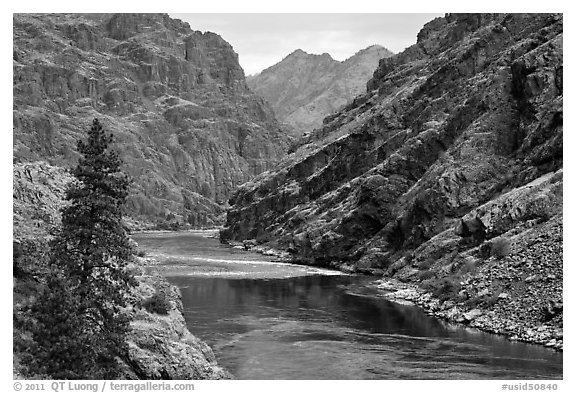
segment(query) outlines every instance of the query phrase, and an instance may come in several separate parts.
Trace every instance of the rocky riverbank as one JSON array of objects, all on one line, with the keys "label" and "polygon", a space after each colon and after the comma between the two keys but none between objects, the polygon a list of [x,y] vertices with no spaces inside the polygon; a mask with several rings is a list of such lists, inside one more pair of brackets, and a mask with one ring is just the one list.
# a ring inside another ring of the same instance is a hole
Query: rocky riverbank
[{"label": "rocky riverbank", "polygon": [[392,278],[415,289],[416,293],[398,293],[444,318],[461,322],[516,339],[543,344],[560,350],[563,346],[562,229],[563,197],[563,19],[561,14],[449,14],[426,24],[417,36],[417,43],[401,53],[381,60],[364,94],[357,96],[350,104],[323,120],[323,126],[298,142],[294,150],[273,169],[242,185],[231,199],[225,227],[221,232],[221,240],[248,241],[288,252],[292,262]]},{"label": "rocky riverbank", "polygon": [[[180,290],[169,283],[155,271],[153,259],[136,257],[130,267],[139,284],[132,293],[132,306],[127,311],[131,320],[131,330],[128,335],[128,357],[119,361],[119,379],[157,380],[162,379],[192,380],[201,379],[231,379],[232,375],[218,365],[212,349],[205,343],[190,333],[183,315],[183,309]],[[15,379],[42,379],[51,377],[43,375],[31,375],[21,358],[20,350],[28,339],[25,327],[27,317],[24,311],[36,292],[37,282],[24,278],[15,278],[14,283],[15,312],[14,337],[15,342],[13,375]],[[25,253],[19,253],[19,258],[27,258]],[[31,243],[24,242],[28,249]]]},{"label": "rocky riverbank", "polygon": [[133,316],[129,338],[129,360],[125,363],[124,378],[131,379],[177,379],[181,380],[196,379],[228,379],[232,378],[231,374],[219,367],[212,349],[205,343],[190,333],[186,326],[180,292],[178,288],[170,284],[154,270],[154,266],[157,262],[150,258],[136,258],[136,263],[132,267],[139,283],[134,295],[137,306],[132,310]]},{"label": "rocky riverbank", "polygon": [[281,262],[294,263],[289,253],[285,251],[281,250],[265,245],[260,245],[254,240],[246,240],[242,242],[234,241],[222,241],[222,242],[231,246],[236,249],[259,253],[263,255],[270,256],[275,261]]},{"label": "rocky riverbank", "polygon": [[[401,269],[396,277],[384,276],[375,283],[379,295],[392,301],[417,305],[433,316],[451,322],[464,324],[487,332],[502,335],[512,340],[542,345],[559,351],[563,351],[563,257],[562,236],[563,226],[562,217],[558,215],[541,224],[527,223],[525,228],[519,228],[510,238],[506,255],[493,255],[480,260],[467,254],[456,272],[447,274],[454,266],[438,264],[424,267],[419,259],[427,254],[414,257]],[[297,263],[288,252],[260,244],[252,239],[241,242],[229,242],[233,247],[270,256],[279,261]],[[360,273],[354,265],[333,263],[331,267],[347,273]],[[383,272],[373,269],[360,272],[380,276]]]},{"label": "rocky riverbank", "polygon": [[[403,282],[393,278],[385,277],[377,281],[378,295],[395,302],[419,306],[428,314],[440,319],[469,326],[490,333],[502,335],[513,341],[519,341],[542,345],[559,351],[563,350],[562,296],[554,295],[562,292],[561,283],[555,280],[563,273],[549,266],[555,273],[545,274],[528,274],[528,283],[536,283],[528,290],[499,291],[492,288],[501,281],[511,282],[515,280],[513,274],[509,269],[523,265],[527,269],[533,268],[531,261],[523,261],[516,257],[512,257],[509,262],[505,262],[495,271],[489,273],[485,276],[481,275],[470,276],[458,283],[462,288],[454,298],[439,298],[416,283]],[[293,262],[287,252],[246,242],[229,242],[235,248],[270,256],[281,262]],[[334,267],[338,270],[351,274],[355,273],[350,266],[342,264]],[[537,317],[545,313],[544,320]]]},{"label": "rocky riverbank", "polygon": [[[389,300],[405,304],[409,303],[417,305],[425,310],[429,315],[452,322],[468,325],[486,332],[503,335],[512,340],[544,345],[551,348],[561,351],[563,350],[563,327],[554,322],[546,324],[520,323],[514,318],[499,311],[504,308],[514,307],[514,304],[501,305],[500,309],[487,310],[481,306],[467,311],[458,303],[451,300],[442,301],[415,284],[405,283],[392,279],[386,278],[379,281],[377,286],[380,291],[380,295]],[[496,301],[504,304],[510,295],[501,292]]]},{"label": "rocky riverbank", "polygon": [[528,222],[522,227],[517,227],[509,237],[490,243],[490,255],[483,258],[477,258],[488,251],[483,251],[481,245],[477,251],[457,255],[452,264],[443,264],[441,259],[450,259],[450,253],[431,265],[425,266],[425,250],[420,250],[421,254],[412,258],[393,279],[382,279],[381,288],[385,290],[388,298],[412,301],[437,317],[470,325],[485,331],[504,335],[510,339],[540,344],[559,350],[563,350],[563,223],[561,215],[556,215],[542,223]]}]

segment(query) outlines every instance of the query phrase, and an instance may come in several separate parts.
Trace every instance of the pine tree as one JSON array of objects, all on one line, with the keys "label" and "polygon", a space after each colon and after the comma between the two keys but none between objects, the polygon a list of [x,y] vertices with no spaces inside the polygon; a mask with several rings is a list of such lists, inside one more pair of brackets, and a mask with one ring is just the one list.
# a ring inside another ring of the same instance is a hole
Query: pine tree
[{"label": "pine tree", "polygon": [[117,153],[108,147],[113,141],[113,136],[104,131],[98,120],[94,119],[87,141],[78,141],[78,150],[82,155],[77,166],[72,172],[76,180],[67,190],[66,197],[70,204],[62,210],[62,224],[51,244],[52,276],[47,282],[45,295],[40,298],[33,310],[37,323],[33,333],[37,347],[37,355],[32,368],[38,372],[57,378],[78,378],[105,379],[114,378],[116,369],[116,359],[127,355],[126,335],[129,330],[129,321],[124,311],[130,289],[136,282],[127,269],[133,250],[122,222],[122,210],[128,194],[129,179],[121,170],[121,162]]}]

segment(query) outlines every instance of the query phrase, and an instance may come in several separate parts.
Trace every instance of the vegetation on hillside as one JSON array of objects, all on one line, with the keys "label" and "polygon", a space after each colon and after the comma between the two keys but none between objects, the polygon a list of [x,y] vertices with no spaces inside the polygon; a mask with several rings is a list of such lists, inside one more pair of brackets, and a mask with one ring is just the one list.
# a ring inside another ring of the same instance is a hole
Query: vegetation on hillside
[{"label": "vegetation on hillside", "polygon": [[23,350],[22,362],[30,376],[44,376],[56,379],[111,379],[118,375],[118,359],[127,356],[126,336],[129,330],[129,318],[126,312],[130,290],[137,283],[126,267],[134,253],[122,221],[122,210],[128,194],[129,179],[120,168],[122,163],[116,152],[109,148],[113,140],[112,135],[104,131],[98,120],[94,119],[86,141],[78,141],[78,149],[82,156],[72,173],[75,179],[68,187],[66,194],[67,205],[62,209],[62,224],[54,229],[54,236],[50,242],[48,256],[41,262],[26,272],[40,282],[36,298],[25,311],[28,317],[19,319],[30,333],[29,339],[16,342]]}]

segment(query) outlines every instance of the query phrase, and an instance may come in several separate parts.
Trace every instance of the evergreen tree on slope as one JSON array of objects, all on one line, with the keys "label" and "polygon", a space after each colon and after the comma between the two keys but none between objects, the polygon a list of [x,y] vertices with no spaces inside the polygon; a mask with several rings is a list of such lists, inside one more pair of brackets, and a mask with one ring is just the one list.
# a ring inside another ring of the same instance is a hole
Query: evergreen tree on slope
[{"label": "evergreen tree on slope", "polygon": [[82,155],[77,166],[72,172],[76,179],[67,191],[66,198],[70,204],[62,210],[62,224],[51,245],[52,276],[47,280],[45,295],[40,298],[32,311],[38,323],[33,331],[34,340],[38,346],[33,369],[39,373],[49,375],[56,379],[67,378],[111,379],[115,377],[117,369],[117,358],[125,356],[127,351],[126,336],[129,329],[129,320],[124,311],[130,289],[135,285],[135,280],[126,268],[133,251],[122,222],[122,209],[128,194],[129,178],[119,169],[122,163],[116,152],[109,149],[114,137],[104,131],[98,120],[94,119],[87,141],[78,141],[78,150]]}]

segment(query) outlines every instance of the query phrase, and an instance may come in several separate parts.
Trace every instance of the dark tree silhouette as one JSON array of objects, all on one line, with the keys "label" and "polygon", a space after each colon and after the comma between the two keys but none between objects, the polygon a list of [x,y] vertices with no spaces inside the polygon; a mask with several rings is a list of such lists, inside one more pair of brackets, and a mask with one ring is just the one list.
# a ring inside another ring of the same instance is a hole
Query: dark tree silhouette
[{"label": "dark tree silhouette", "polygon": [[115,377],[117,369],[117,359],[127,355],[126,335],[129,330],[129,320],[124,310],[130,291],[136,282],[127,269],[133,250],[122,222],[122,210],[128,194],[129,179],[121,170],[121,161],[115,151],[110,150],[109,146],[113,141],[113,136],[103,130],[98,119],[94,119],[86,141],[78,141],[78,150],[82,155],[77,166],[72,172],[76,179],[67,191],[66,198],[69,203],[62,211],[62,224],[51,243],[51,257],[52,271],[43,294],[33,308],[33,314],[37,321],[33,334],[37,349],[32,369],[37,373],[48,375],[55,379],[70,378],[111,379]]}]

